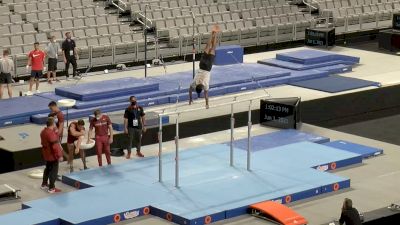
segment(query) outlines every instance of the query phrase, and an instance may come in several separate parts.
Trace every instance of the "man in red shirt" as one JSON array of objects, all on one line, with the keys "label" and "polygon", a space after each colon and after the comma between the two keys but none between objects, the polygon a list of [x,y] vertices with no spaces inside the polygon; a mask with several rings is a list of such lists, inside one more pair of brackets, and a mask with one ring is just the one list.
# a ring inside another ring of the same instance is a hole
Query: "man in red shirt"
[{"label": "man in red shirt", "polygon": [[49,117],[46,124],[46,128],[43,129],[40,135],[41,138],[42,152],[43,157],[46,162],[46,167],[43,174],[43,181],[41,187],[44,190],[48,189],[48,193],[55,193],[62,191],[59,189],[55,188],[55,182],[57,178],[58,174],[58,170],[59,164],[63,159],[61,146],[59,142],[58,135],[55,130],[54,118]]},{"label": "man in red shirt", "polygon": [[[67,146],[69,155],[68,160],[69,165],[70,163],[70,172],[72,173],[74,170],[73,166],[74,152],[76,154],[80,153],[80,156],[84,166],[84,170],[88,169],[86,165],[85,153],[84,151],[80,149],[80,146],[84,137],[85,133],[85,128],[84,126],[85,124],[83,120],[78,120],[77,122],[73,122],[69,125],[68,129]],[[75,143],[76,140],[76,145]]]},{"label": "man in red shirt", "polygon": [[40,50],[38,41],[37,43],[36,41],[34,44],[34,50],[31,51],[28,55],[28,62],[27,69],[28,71],[30,66],[31,68],[31,77],[29,83],[29,90],[28,94],[32,94],[32,91],[33,83],[36,82],[36,93],[39,93],[39,80],[42,76],[45,69],[44,64],[45,66],[45,60],[46,55],[44,51]]},{"label": "man in red shirt", "polygon": [[94,127],[95,133],[95,140],[96,150],[98,161],[99,166],[101,167],[102,165],[102,154],[104,150],[104,152],[106,157],[107,163],[109,166],[111,163],[111,159],[110,146],[113,142],[113,131],[112,124],[110,119],[107,115],[103,115],[99,109],[94,111],[94,114],[95,118],[93,118],[90,122],[90,126],[88,134],[88,144],[92,136],[92,132]]}]

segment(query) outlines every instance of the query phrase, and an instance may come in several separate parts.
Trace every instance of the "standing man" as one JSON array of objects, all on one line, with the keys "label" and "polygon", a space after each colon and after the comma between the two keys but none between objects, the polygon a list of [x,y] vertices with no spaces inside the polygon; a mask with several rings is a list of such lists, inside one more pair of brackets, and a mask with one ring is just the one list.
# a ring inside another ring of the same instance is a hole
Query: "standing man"
[{"label": "standing man", "polygon": [[69,64],[72,64],[73,68],[73,78],[76,78],[77,73],[76,75],[77,65],[76,60],[78,60],[79,59],[77,50],[76,46],[75,41],[71,39],[71,34],[70,32],[66,32],[65,34],[66,38],[62,44],[63,59],[64,59],[65,66],[65,70],[67,81],[69,78]]},{"label": "standing man", "polygon": [[[69,126],[68,130],[67,145],[69,155],[68,160],[69,165],[70,163],[70,172],[72,173],[74,170],[73,165],[74,153],[76,154],[80,153],[80,156],[85,170],[88,169],[86,165],[85,153],[84,150],[81,150],[80,147],[81,144],[85,134],[85,130],[84,126],[85,124],[83,120],[79,120],[76,122],[72,122]],[[76,140],[76,145],[75,143]]]},{"label": "standing man", "polygon": [[132,142],[136,149],[137,153],[135,154],[139,157],[144,157],[140,150],[141,150],[141,142],[142,134],[146,131],[145,124],[145,114],[143,108],[140,106],[138,106],[137,101],[135,96],[131,96],[129,100],[130,100],[131,105],[125,110],[124,117],[124,128],[125,126],[124,132],[128,135],[129,139],[128,148],[127,146],[128,153],[126,157],[128,159],[130,159],[131,155]]},{"label": "standing man", "polygon": [[51,77],[52,73],[53,75],[53,81],[55,81],[59,82],[60,81],[56,78],[56,74],[58,58],[59,45],[56,41],[56,40],[55,36],[52,36],[48,45],[46,49],[46,51],[48,58],[48,63],[47,80],[49,84],[52,84]]},{"label": "standing man", "polygon": [[56,125],[55,129],[56,129],[59,136],[60,143],[61,143],[63,135],[64,121],[64,115],[57,105],[58,104],[54,101],[51,101],[48,105],[49,108],[51,112],[49,113],[48,117],[50,117],[54,118],[54,121]]},{"label": "standing man", "polygon": [[3,50],[3,57],[0,61],[0,99],[2,99],[3,95],[3,90],[5,84],[7,86],[8,94],[9,98],[12,98],[12,92],[11,83],[13,82],[11,74],[14,70],[14,65],[13,60],[8,57],[9,55],[9,50]]},{"label": "standing man", "polygon": [[28,58],[27,70],[29,70],[29,67],[31,67],[31,76],[29,84],[29,90],[28,95],[32,95],[32,88],[35,81],[36,83],[36,93],[40,93],[39,89],[38,91],[39,85],[39,80],[42,76],[43,74],[43,70],[45,70],[45,60],[44,60],[46,55],[39,47],[39,43],[35,41],[34,46],[34,50],[33,50],[29,53]]},{"label": "standing man", "polygon": [[49,117],[46,124],[47,126],[42,131],[40,135],[41,138],[42,152],[43,157],[46,162],[46,167],[43,174],[43,179],[41,189],[46,190],[51,194],[61,192],[60,189],[55,188],[55,182],[57,178],[58,174],[59,163],[63,159],[61,146],[59,142],[59,139],[54,126],[54,118]]},{"label": "standing man", "polygon": [[[48,105],[49,108],[51,112],[49,113],[48,117],[52,117],[54,120],[55,126],[55,130],[56,130],[59,137],[60,146],[62,143],[64,127],[64,115],[62,111],[60,110],[55,101],[51,101]],[[62,149],[63,150],[63,154],[65,158],[68,158],[68,154]]]},{"label": "standing man", "polygon": [[204,89],[204,93],[206,104],[206,108],[209,109],[209,99],[208,95],[210,78],[210,71],[211,71],[215,56],[215,52],[217,40],[217,34],[220,30],[218,25],[215,25],[212,30],[210,38],[205,48],[200,60],[199,69],[189,89],[189,104],[193,103],[192,102],[192,93],[194,89],[197,93],[199,97],[201,93]]},{"label": "standing man", "polygon": [[88,133],[88,144],[92,135],[93,127],[95,130],[95,144],[99,167],[102,167],[102,154],[104,151],[106,158],[108,166],[109,165],[111,165],[111,159],[110,146],[113,142],[113,131],[112,124],[110,119],[107,115],[103,115],[99,109],[94,111],[94,115],[96,117],[94,118],[90,121],[90,127]]},{"label": "standing man", "polygon": [[341,225],[345,224],[346,225],[362,225],[359,212],[358,213],[357,209],[353,208],[352,201],[351,199],[345,198],[342,208],[341,216],[339,220],[339,224]]}]

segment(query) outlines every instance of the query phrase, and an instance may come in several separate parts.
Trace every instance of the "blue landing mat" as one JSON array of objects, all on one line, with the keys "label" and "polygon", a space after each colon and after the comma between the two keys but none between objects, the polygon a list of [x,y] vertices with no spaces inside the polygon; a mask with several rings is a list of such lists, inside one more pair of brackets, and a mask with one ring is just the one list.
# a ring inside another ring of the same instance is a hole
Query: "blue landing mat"
[{"label": "blue landing mat", "polygon": [[262,60],[259,60],[258,63],[261,64],[279,67],[293,70],[297,70],[301,71],[304,70],[317,69],[323,67],[332,66],[341,64],[348,65],[354,65],[345,61],[339,60],[323,62],[316,64],[302,64],[286,61],[275,59],[266,59]]},{"label": "blue landing mat", "polygon": [[[287,129],[257,136],[253,136],[251,139],[252,144],[251,149],[253,151],[267,150],[276,147],[290,144],[300,142],[307,141],[321,144],[324,143],[329,142],[330,139],[325,137],[319,136],[309,133],[299,131],[292,129]],[[234,147],[243,150],[247,150],[247,139],[234,140]],[[226,145],[230,145],[230,142],[227,142]]]},{"label": "blue landing mat", "polygon": [[21,210],[0,216],[0,224],[3,225],[34,225],[38,224],[43,225],[58,225],[60,224],[59,217],[57,217],[46,212],[40,210],[34,209],[24,209],[26,210]]},{"label": "blue landing mat", "polygon": [[350,90],[371,86],[375,86],[379,87],[380,83],[368,81],[355,78],[345,77],[334,75],[330,75],[332,76],[315,79],[296,82],[291,82],[290,85],[311,89],[316,90],[332,93],[335,93]]},{"label": "blue landing mat", "polygon": [[362,155],[364,157],[362,158],[367,158],[383,154],[383,149],[380,149],[367,146],[340,140],[336,141],[324,143],[323,144],[323,145],[336,148]]},{"label": "blue landing mat", "polygon": [[38,96],[32,95],[34,96],[26,96],[15,98],[9,99],[5,99],[0,101],[0,126],[4,126],[29,122],[31,114],[36,114],[46,112],[49,110],[48,107],[49,100]]},{"label": "blue landing mat", "polygon": [[[90,108],[76,109],[69,109],[68,111],[69,119],[73,119],[85,117],[89,116],[93,114],[94,110],[99,109],[101,109],[103,113],[104,112],[110,112],[122,110],[126,109],[129,105],[129,102],[125,101],[126,102],[122,102],[113,104],[107,104]],[[139,104],[144,107],[147,107],[156,105],[160,105],[168,103],[169,103],[170,96],[162,96],[160,97],[142,100],[138,100]],[[36,124],[44,124],[47,118],[48,114],[49,113],[42,113],[40,114],[32,115],[31,117],[31,121]],[[63,110],[63,112],[66,116],[66,110]]]},{"label": "blue landing mat", "polygon": [[302,49],[304,50],[290,51],[292,52],[280,53],[276,54],[276,59],[291,62],[303,64],[315,64],[323,62],[339,60],[347,62],[351,64],[355,64],[360,62],[360,58],[358,57],[348,56],[339,54],[332,52],[316,50],[308,49]]},{"label": "blue landing mat", "polygon": [[[277,200],[286,203],[349,187],[350,183],[349,179],[312,169],[310,167],[333,162],[355,163],[360,161],[360,155],[309,142],[303,142],[274,148],[268,151],[259,151],[254,153],[251,173],[244,169],[246,153],[235,149],[235,161],[236,167],[229,167],[229,146],[219,144],[206,146],[181,152],[180,161],[180,182],[181,186],[178,190],[173,187],[174,154],[164,154],[164,183],[157,182],[157,173],[158,157],[153,157],[129,161],[121,164],[69,174],[62,179],[73,186],[77,181],[81,184],[90,184],[95,187],[50,197],[25,203],[24,207],[43,210],[73,224],[97,225],[110,224],[117,217],[125,221],[125,212],[134,212],[141,217],[144,207],[150,206],[151,214],[164,218],[169,212],[172,217],[172,221],[181,224],[195,224],[202,225],[206,216],[211,216],[213,222],[247,213],[242,209],[249,205],[258,202],[268,200]],[[88,210],[95,205],[97,210]]]},{"label": "blue landing mat", "polygon": [[126,95],[132,95],[140,93],[155,91],[159,90],[159,86],[158,83],[142,79],[128,78],[122,78],[118,79],[80,84],[72,86],[60,87],[55,89],[55,93],[58,95],[82,101],[87,101]]}]

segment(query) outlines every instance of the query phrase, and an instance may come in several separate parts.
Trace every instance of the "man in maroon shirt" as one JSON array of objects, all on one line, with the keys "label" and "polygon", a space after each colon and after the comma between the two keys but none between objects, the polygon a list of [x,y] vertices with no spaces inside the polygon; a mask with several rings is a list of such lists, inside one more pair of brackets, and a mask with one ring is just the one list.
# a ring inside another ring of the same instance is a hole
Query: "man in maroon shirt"
[{"label": "man in maroon shirt", "polygon": [[62,191],[59,189],[55,188],[55,182],[57,178],[58,174],[59,163],[63,159],[61,146],[59,142],[59,137],[55,130],[54,118],[49,117],[47,121],[46,128],[43,129],[40,135],[41,138],[42,152],[43,157],[46,162],[46,167],[43,174],[43,181],[41,187],[44,190],[48,189],[48,193],[57,193]]},{"label": "man in maroon shirt", "polygon": [[101,167],[102,165],[102,154],[104,150],[104,152],[106,157],[107,163],[109,166],[111,163],[111,159],[110,146],[113,142],[113,131],[112,124],[110,119],[107,115],[103,115],[99,109],[94,111],[94,114],[95,118],[93,118],[90,122],[90,127],[88,133],[88,144],[92,136],[92,132],[94,127],[95,133],[95,140],[96,150],[98,161],[99,166]]},{"label": "man in maroon shirt", "polygon": [[48,106],[51,111],[48,116],[49,117],[53,117],[56,125],[55,129],[57,130],[59,137],[60,143],[61,143],[63,135],[64,121],[64,115],[60,109],[58,107],[56,102],[55,101],[51,101],[48,105]]},{"label": "man in maroon shirt", "polygon": [[[82,120],[78,120],[77,122],[73,122],[69,125],[68,130],[67,145],[69,157],[68,158],[68,162],[70,165],[70,172],[74,171],[73,165],[74,153],[76,154],[80,153],[80,156],[84,166],[84,170],[88,169],[86,165],[85,152],[79,148],[85,134],[85,122]],[[76,145],[75,143],[76,140]]]}]

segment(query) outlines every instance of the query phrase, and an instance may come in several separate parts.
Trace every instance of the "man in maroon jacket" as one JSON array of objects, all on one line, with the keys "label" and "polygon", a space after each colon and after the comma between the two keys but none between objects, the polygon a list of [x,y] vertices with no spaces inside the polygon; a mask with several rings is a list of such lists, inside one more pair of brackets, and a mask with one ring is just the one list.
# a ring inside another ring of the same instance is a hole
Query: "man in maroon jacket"
[{"label": "man in maroon jacket", "polygon": [[43,157],[46,162],[46,167],[43,174],[43,181],[40,189],[47,190],[50,194],[61,192],[60,189],[55,188],[55,182],[57,178],[58,174],[59,162],[63,160],[63,156],[58,134],[55,128],[54,117],[49,117],[46,124],[47,125],[42,131],[40,135],[41,139],[42,149],[42,153]]}]

